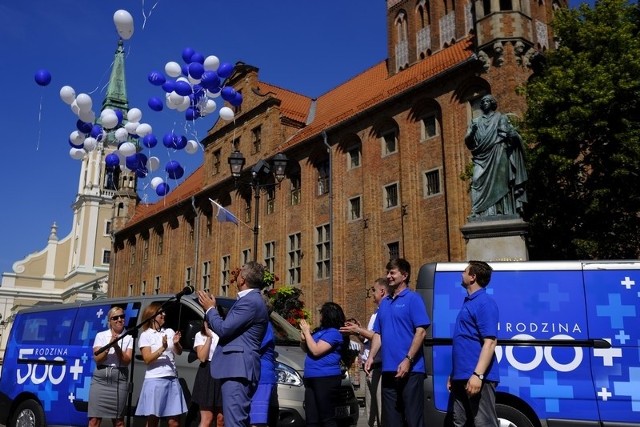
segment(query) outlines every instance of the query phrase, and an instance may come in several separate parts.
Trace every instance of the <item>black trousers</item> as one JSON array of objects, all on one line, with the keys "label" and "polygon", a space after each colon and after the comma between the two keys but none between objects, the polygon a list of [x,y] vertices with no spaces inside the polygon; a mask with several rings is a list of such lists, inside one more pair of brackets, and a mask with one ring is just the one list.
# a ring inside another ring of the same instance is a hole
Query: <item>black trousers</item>
[{"label": "black trousers", "polygon": [[410,373],[405,377],[401,379],[395,378],[396,372],[383,372],[381,384],[382,386],[382,422],[383,426],[424,427],[424,373]]},{"label": "black trousers", "polygon": [[304,378],[305,392],[305,403],[306,425],[309,427],[319,426],[326,427],[336,427],[335,415],[336,407],[334,397],[338,394],[341,382],[341,377],[339,376]]}]

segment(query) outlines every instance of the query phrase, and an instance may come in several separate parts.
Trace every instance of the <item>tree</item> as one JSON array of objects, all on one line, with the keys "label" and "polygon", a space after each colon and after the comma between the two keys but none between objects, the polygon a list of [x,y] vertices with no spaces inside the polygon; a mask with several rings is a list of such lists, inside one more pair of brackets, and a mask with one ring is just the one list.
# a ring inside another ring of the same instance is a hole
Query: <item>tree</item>
[{"label": "tree", "polygon": [[530,200],[528,219],[530,223],[531,257],[539,259],[604,259],[639,258],[640,249],[640,8],[626,0],[600,0],[591,8],[585,4],[576,9],[558,10],[552,25],[559,42],[558,48],[546,55],[546,64],[541,72],[533,76],[524,88],[528,106],[524,121],[523,133],[529,147],[528,154],[529,181],[527,189]]}]

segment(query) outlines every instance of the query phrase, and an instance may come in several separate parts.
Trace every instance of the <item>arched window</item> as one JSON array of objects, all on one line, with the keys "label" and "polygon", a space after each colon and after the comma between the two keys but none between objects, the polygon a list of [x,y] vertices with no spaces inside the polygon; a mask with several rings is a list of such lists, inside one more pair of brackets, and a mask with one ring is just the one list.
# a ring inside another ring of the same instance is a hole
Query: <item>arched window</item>
[{"label": "arched window", "polygon": [[407,18],[404,11],[400,11],[395,20],[396,37],[395,48],[396,68],[396,72],[401,70],[401,69],[409,64],[408,51],[408,34],[407,36],[408,28]]}]

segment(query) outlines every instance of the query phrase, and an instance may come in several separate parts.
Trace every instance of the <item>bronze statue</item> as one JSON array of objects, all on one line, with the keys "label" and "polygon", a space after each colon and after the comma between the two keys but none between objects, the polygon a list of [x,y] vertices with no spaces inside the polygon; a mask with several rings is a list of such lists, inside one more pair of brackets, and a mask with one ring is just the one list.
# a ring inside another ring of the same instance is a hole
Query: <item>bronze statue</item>
[{"label": "bronze statue", "polygon": [[469,126],[465,138],[466,145],[471,152],[474,165],[471,188],[472,209],[471,218],[504,215],[521,215],[523,206],[527,201],[526,192],[524,187],[527,177],[524,159],[523,145],[521,137],[509,120],[507,116],[497,111],[497,100],[491,95],[486,95],[481,99],[480,106],[484,115],[472,120]]}]

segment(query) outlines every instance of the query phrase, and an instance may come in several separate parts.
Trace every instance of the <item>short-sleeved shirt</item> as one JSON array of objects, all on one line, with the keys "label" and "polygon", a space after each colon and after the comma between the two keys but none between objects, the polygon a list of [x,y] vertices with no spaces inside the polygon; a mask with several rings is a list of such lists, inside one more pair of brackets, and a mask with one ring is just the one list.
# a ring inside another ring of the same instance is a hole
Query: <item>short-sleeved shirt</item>
[{"label": "short-sleeved shirt", "polygon": [[[457,317],[453,335],[452,362],[452,380],[467,380],[472,376],[478,361],[485,338],[497,337],[497,329],[499,317],[498,307],[494,300],[486,293],[486,289],[480,289],[465,298],[463,305]],[[499,376],[495,353],[486,373],[478,372],[485,375],[485,380],[498,382]]]},{"label": "short-sleeved shirt", "polygon": [[[411,346],[417,327],[430,327],[430,321],[423,300],[419,294],[407,288],[394,297],[388,296],[381,301],[374,324],[373,331],[381,335],[382,372],[396,372],[398,366],[405,358]],[[410,372],[425,372],[425,366],[422,345],[413,357],[414,361]]]},{"label": "short-sleeved shirt", "polygon": [[[112,334],[110,329],[97,333],[93,345],[94,350],[97,347],[101,348],[111,342],[111,338]],[[111,347],[108,352],[106,359],[99,365],[114,366],[121,366],[121,362],[116,353],[114,347]],[[125,335],[119,340],[118,344],[121,349],[124,352],[133,348],[133,340],[131,335]]]},{"label": "short-sleeved shirt", "polygon": [[151,352],[155,352],[162,347],[162,339],[163,335],[167,336],[168,347],[163,352],[161,356],[147,365],[147,369],[144,377],[146,378],[177,377],[177,372],[174,360],[173,346],[174,348],[173,339],[175,333],[171,328],[163,329],[157,332],[154,328],[149,328],[140,335],[139,342],[139,348],[149,347]]},{"label": "short-sleeved shirt", "polygon": [[[212,331],[210,331],[212,340],[210,346],[209,352],[207,360],[211,361],[214,352],[217,345],[219,341],[219,336]],[[195,348],[205,344],[207,337],[200,331],[195,334],[193,348]]]},{"label": "short-sleeved shirt", "polygon": [[319,341],[326,341],[332,348],[326,353],[318,357],[308,354],[305,359],[304,370],[304,374],[305,378],[321,377],[341,375],[340,364],[343,341],[343,337],[337,328],[326,328],[315,331],[312,335],[313,340],[317,343]]}]

